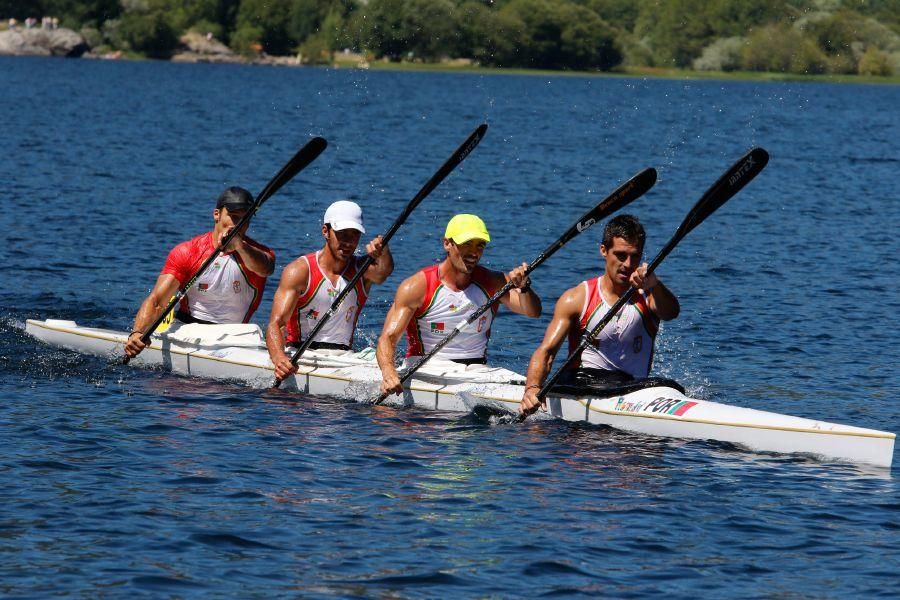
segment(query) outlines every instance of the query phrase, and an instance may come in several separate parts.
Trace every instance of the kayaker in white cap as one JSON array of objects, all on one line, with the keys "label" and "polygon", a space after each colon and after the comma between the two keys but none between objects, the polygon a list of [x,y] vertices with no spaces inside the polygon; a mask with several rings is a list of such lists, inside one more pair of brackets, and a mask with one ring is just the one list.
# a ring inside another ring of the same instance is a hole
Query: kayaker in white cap
[{"label": "kayaker in white cap", "polygon": [[[340,200],[330,205],[325,213],[321,230],[325,243],[320,250],[300,257],[285,267],[274,299],[266,336],[267,347],[278,379],[283,379],[298,371],[285,352],[285,345],[299,347],[320,317],[328,311],[334,299],[354,276],[358,265],[363,260],[354,255],[364,230],[361,208],[354,201]],[[380,234],[367,244],[366,251],[375,261],[365,272],[352,291],[344,299],[335,316],[326,323],[311,344],[309,349],[351,349],[357,321],[372,285],[383,283],[393,271],[394,264],[389,248],[383,245]]]}]

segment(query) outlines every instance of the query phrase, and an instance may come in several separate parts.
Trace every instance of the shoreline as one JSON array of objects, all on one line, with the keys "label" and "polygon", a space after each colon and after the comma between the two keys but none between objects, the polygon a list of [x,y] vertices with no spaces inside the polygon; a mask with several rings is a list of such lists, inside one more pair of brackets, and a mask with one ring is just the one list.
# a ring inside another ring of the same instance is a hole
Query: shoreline
[{"label": "shoreline", "polygon": [[[235,65],[290,68],[321,68],[403,72],[424,72],[506,76],[515,75],[551,77],[624,78],[655,79],[691,81],[716,81],[731,82],[735,81],[780,83],[784,82],[879,85],[900,85],[900,75],[882,76],[844,74],[802,74],[747,71],[701,71],[670,68],[646,67],[624,67],[609,71],[588,71],[487,67],[469,64],[391,62],[383,60],[360,63],[354,60],[335,60],[330,64],[309,65],[296,63],[296,57],[284,56],[270,56],[256,61],[232,60],[162,60],[158,61],[185,64],[231,64]],[[104,56],[83,56],[82,60],[149,61],[159,60],[128,53],[124,53],[114,59]],[[5,54],[4,57],[36,57],[32,55]],[[64,58],[43,56],[37,58]]]},{"label": "shoreline", "polygon": [[[696,81],[791,82],[818,83],[900,85],[900,75],[882,76],[824,74],[820,75],[807,75],[787,73],[743,71],[724,72],[720,71],[700,71],[669,68],[641,67],[627,67],[608,72],[486,67],[471,65],[452,65],[436,63],[394,63],[382,61],[374,61],[368,64],[367,70],[455,73],[470,74],[545,76],[570,77],[623,78],[635,78]],[[354,64],[337,61],[325,68],[361,68]]]}]

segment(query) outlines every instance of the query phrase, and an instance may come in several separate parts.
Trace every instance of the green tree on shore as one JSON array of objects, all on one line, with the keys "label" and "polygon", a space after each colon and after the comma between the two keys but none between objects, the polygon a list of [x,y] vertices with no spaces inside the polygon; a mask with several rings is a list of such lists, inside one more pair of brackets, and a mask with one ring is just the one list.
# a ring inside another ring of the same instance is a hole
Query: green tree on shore
[{"label": "green tree on shore", "polygon": [[796,73],[843,73],[900,74],[900,0],[82,0],[0,0],[0,16],[18,18],[56,16],[64,26],[84,30],[92,44],[163,59],[178,51],[180,37],[189,30],[209,32],[243,54],[293,55],[298,53],[311,62],[329,62],[334,52],[350,49],[374,59],[432,62],[463,57],[487,66],[608,71],[626,67],[666,67],[723,70],[757,70]]}]

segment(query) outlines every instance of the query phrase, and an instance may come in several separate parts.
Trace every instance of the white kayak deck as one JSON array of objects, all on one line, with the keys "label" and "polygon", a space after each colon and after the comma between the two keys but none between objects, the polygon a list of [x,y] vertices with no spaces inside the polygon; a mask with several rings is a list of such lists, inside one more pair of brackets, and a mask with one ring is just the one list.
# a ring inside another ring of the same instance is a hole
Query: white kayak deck
[{"label": "white kayak deck", "polygon": [[[651,387],[608,397],[591,397],[560,394],[548,397],[548,412],[555,417],[573,421],[583,421],[656,436],[714,440],[736,444],[756,451],[809,454],[819,457],[889,467],[892,463],[895,437],[893,433],[739,407],[688,397],[672,387]],[[151,345],[129,364],[137,366],[156,366],[184,375],[223,380],[235,380],[256,387],[269,387],[274,381],[273,369],[258,325],[181,325],[153,336]],[[394,395],[386,403],[434,410],[468,412],[478,404],[512,414],[516,411],[523,392],[524,377],[512,371],[480,365],[464,366],[447,361],[431,361],[413,376],[402,398]],[[381,377],[372,348],[359,352],[319,351],[306,353],[299,363],[299,373],[283,382],[282,389],[312,394],[370,401],[378,396]],[[79,326],[73,321],[49,320],[27,320],[26,333],[49,344],[111,359],[124,356],[125,332]]]}]

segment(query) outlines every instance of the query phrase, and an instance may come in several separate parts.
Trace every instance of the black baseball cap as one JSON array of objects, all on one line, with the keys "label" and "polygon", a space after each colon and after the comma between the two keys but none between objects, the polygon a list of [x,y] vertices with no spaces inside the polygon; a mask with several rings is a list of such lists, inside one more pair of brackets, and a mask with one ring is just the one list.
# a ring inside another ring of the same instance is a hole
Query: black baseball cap
[{"label": "black baseball cap", "polygon": [[219,197],[216,204],[216,209],[226,208],[230,211],[246,211],[251,209],[253,205],[253,198],[249,191],[243,188],[237,186],[233,186],[226,189]]}]

